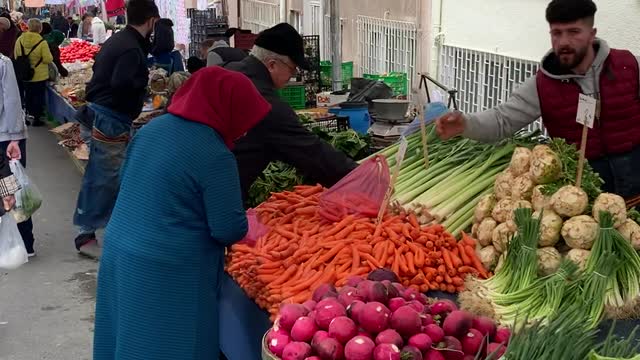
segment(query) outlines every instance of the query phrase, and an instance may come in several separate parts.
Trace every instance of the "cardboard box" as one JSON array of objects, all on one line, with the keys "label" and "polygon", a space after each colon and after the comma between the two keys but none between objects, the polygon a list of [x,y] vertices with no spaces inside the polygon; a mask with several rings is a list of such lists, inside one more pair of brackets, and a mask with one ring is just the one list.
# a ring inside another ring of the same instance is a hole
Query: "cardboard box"
[{"label": "cardboard box", "polygon": [[324,92],[317,94],[316,99],[317,107],[331,107],[343,102],[347,101],[348,97],[348,94],[341,95],[333,94],[329,92]]}]

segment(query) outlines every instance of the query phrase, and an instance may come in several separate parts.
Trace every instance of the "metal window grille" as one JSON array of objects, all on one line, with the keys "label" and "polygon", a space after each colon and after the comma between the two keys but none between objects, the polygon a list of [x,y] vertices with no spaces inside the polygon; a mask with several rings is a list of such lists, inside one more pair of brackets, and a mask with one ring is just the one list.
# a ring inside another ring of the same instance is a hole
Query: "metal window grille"
[{"label": "metal window grille", "polygon": [[[464,112],[478,112],[492,108],[506,101],[514,90],[528,78],[535,75],[539,68],[538,62],[465,48],[447,45],[441,45],[440,72],[439,76],[442,83],[448,87],[458,90],[457,98],[460,110]],[[529,126],[527,130],[543,130],[542,121],[538,120]]]},{"label": "metal window grille", "polygon": [[258,33],[273,26],[279,22],[279,5],[267,2],[256,0],[241,0],[241,6],[242,28],[250,30],[254,33]]},{"label": "metal window grille", "polygon": [[411,85],[414,80],[417,52],[417,28],[415,23],[389,20],[364,16],[357,16],[357,38],[358,56],[356,69],[356,74],[380,74],[392,72],[399,72],[406,73],[408,78],[408,89],[410,94]]}]

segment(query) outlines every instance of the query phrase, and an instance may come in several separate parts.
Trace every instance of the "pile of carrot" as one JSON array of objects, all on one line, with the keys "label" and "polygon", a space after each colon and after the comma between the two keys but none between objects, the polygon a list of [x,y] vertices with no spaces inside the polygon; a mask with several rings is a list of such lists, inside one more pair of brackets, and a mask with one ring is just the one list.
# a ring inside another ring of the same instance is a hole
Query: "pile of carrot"
[{"label": "pile of carrot", "polygon": [[270,198],[256,208],[260,221],[270,227],[269,232],[258,240],[254,247],[244,244],[234,244],[227,256],[226,270],[257,304],[275,316],[281,303],[301,303],[309,299],[313,290],[322,283],[334,283],[338,286],[344,285],[350,276],[365,275],[375,269],[387,267],[397,274],[405,286],[421,291],[438,290],[453,293],[463,290],[464,277],[470,274],[483,278],[490,276],[476,255],[476,241],[465,235],[459,242],[439,224],[421,226],[413,214],[386,215],[381,223],[376,224],[376,219],[360,218],[350,215],[337,222],[328,222],[319,215],[318,199],[324,188],[318,186],[298,186],[293,191],[273,194]]}]

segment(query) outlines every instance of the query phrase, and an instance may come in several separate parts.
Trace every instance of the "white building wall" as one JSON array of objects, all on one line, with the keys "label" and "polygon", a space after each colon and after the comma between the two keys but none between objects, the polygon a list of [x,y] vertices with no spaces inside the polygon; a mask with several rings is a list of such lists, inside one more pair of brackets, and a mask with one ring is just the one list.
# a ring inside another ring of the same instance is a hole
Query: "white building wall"
[{"label": "white building wall", "polygon": [[[549,0],[443,0],[443,22],[444,42],[449,45],[497,53],[523,59],[539,61],[550,47],[549,29],[545,19],[545,10]],[[606,40],[614,47],[629,49],[636,54],[640,54],[640,0],[598,0],[597,5],[596,24],[599,36]]]}]

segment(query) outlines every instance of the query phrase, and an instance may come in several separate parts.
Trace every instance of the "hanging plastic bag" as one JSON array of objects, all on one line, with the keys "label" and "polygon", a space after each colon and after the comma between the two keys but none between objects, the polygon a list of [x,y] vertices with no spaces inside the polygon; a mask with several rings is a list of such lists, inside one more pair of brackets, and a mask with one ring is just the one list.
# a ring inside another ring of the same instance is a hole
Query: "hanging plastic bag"
[{"label": "hanging plastic bag", "polygon": [[42,203],[42,197],[40,192],[27,175],[26,170],[18,160],[10,160],[10,168],[21,188],[18,192],[15,193],[16,202],[14,210],[11,212],[18,223],[28,220],[40,207]]},{"label": "hanging plastic bag", "polygon": [[247,218],[248,222],[248,229],[247,233],[243,239],[239,243],[247,245],[253,247],[256,243],[259,238],[265,235],[269,232],[269,227],[261,223],[258,216],[257,212],[253,209],[249,209],[246,213]]},{"label": "hanging plastic bag", "polygon": [[[444,103],[440,102],[433,102],[425,105],[424,118],[425,125],[429,125],[440,117],[444,115],[449,111],[448,107]],[[417,116],[405,129],[402,134],[402,136],[407,137],[415,132],[420,130],[421,119]]]},{"label": "hanging plastic bag", "polygon": [[383,156],[376,156],[367,160],[322,194],[319,201],[320,215],[327,220],[334,222],[339,221],[348,215],[354,215],[357,217],[376,217],[383,201],[390,182],[390,175],[388,163]]},{"label": "hanging plastic bag", "polygon": [[0,219],[0,268],[10,270],[16,269],[17,268],[28,261],[28,255],[22,238],[18,230],[16,220],[9,214],[5,214]]}]

